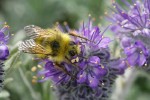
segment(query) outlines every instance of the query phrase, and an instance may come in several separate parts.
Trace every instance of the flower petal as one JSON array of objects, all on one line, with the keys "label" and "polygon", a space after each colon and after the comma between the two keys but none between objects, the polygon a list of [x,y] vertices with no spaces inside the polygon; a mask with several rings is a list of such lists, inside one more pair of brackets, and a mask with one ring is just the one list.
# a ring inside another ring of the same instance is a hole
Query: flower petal
[{"label": "flower petal", "polygon": [[88,59],[90,60],[88,60],[90,65],[93,66],[101,64],[100,63],[100,58],[96,56],[93,56]]},{"label": "flower petal", "polygon": [[131,66],[135,66],[137,63],[139,55],[138,53],[134,53],[129,56],[127,58],[128,61]]},{"label": "flower petal", "polygon": [[99,46],[98,44],[99,48],[107,48],[109,43],[111,42],[111,39],[107,37],[104,37],[100,42]]},{"label": "flower petal", "polygon": [[78,76],[78,80],[77,81],[78,83],[82,83],[86,82],[87,76],[86,72],[84,70],[83,72],[79,72],[77,76]]},{"label": "flower petal", "polygon": [[146,61],[146,58],[142,53],[139,58],[139,63],[138,61],[139,66],[143,66]]},{"label": "flower petal", "polygon": [[105,68],[101,68],[101,66],[96,66],[98,67],[93,68],[93,72],[95,73],[96,77],[102,77],[106,75],[107,74],[107,70]]},{"label": "flower petal", "polygon": [[88,78],[88,83],[90,87],[94,88],[98,86],[99,82],[99,81],[96,76],[91,76],[89,73]]},{"label": "flower petal", "polygon": [[132,39],[128,37],[123,37],[122,42],[121,40],[122,44],[123,47],[127,47],[131,46],[131,43]]},{"label": "flower petal", "polygon": [[1,45],[0,46],[0,60],[6,60],[9,55],[9,51],[7,46],[3,44]]}]

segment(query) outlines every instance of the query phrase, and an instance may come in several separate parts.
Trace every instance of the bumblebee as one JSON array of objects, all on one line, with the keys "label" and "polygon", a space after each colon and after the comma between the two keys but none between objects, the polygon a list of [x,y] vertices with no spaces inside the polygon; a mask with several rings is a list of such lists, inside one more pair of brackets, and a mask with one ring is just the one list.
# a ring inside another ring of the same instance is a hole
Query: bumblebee
[{"label": "bumblebee", "polygon": [[[73,41],[72,42],[71,36],[73,36],[78,37],[87,40],[89,40],[81,36],[76,34],[74,31],[70,31],[69,33],[64,33],[59,29],[56,27],[49,29],[43,29],[37,26],[33,25],[28,25],[30,26],[26,26],[24,29],[27,35],[30,39],[24,41],[19,44],[19,50],[24,52],[27,53],[34,54],[38,56],[39,58],[44,59],[42,58],[47,58],[53,61],[56,67],[64,72],[69,75],[71,74],[62,66],[61,67],[61,62],[65,62],[73,64],[72,63],[69,58],[79,55],[80,51],[80,47],[79,44],[78,44]],[[76,66],[78,65],[72,64]]]}]

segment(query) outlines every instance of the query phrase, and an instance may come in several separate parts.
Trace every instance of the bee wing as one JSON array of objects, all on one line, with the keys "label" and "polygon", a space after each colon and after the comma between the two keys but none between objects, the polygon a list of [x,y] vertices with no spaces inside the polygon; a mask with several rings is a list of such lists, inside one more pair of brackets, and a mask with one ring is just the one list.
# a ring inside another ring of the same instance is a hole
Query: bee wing
[{"label": "bee wing", "polygon": [[40,38],[43,37],[44,38],[49,37],[53,34],[49,34],[51,33],[49,32],[45,29],[43,29],[37,26],[33,25],[29,25],[25,27],[24,28],[24,29],[27,35],[28,36],[32,39]]},{"label": "bee wing", "polygon": [[33,39],[29,39],[31,40],[27,40],[23,42],[19,43],[19,48],[17,48],[21,51],[26,52],[24,53],[38,54],[50,54],[44,47],[39,44],[36,44]]}]

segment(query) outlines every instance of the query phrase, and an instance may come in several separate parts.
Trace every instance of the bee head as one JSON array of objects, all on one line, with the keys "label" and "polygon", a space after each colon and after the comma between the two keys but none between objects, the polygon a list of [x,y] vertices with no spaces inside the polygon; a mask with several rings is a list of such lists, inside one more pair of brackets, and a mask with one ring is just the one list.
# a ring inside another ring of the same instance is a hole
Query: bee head
[{"label": "bee head", "polygon": [[74,41],[70,41],[69,46],[68,54],[71,58],[72,57],[79,54],[78,50],[79,52],[78,47],[78,46]]}]

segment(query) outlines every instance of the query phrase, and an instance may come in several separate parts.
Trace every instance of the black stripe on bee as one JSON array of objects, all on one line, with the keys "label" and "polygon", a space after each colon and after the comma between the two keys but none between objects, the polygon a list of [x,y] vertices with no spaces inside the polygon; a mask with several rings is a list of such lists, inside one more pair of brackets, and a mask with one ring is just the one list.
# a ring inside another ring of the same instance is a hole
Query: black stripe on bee
[{"label": "black stripe on bee", "polygon": [[59,42],[54,40],[54,42],[53,40],[50,44],[52,51],[53,51],[52,56],[57,56],[57,54],[59,50],[60,46]]},{"label": "black stripe on bee", "polygon": [[52,41],[50,44],[52,49],[59,49],[60,47],[60,45],[58,41]]}]

